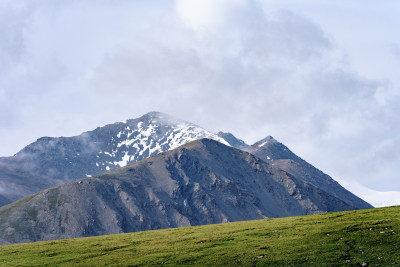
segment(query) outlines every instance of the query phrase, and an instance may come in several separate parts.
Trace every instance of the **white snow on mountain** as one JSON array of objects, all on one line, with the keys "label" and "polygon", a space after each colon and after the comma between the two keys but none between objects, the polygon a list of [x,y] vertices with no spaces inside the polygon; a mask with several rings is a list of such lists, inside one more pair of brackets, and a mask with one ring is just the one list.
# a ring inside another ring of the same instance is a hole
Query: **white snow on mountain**
[{"label": "white snow on mountain", "polygon": [[[99,151],[97,156],[96,166],[106,166],[105,169],[109,170],[125,166],[130,163],[146,158],[165,151],[174,149],[189,142],[203,138],[210,138],[229,146],[229,143],[224,139],[213,133],[193,124],[172,117],[168,115],[156,112],[151,112],[136,120],[129,120],[125,122],[122,128],[115,134],[108,137],[111,145],[107,151]],[[103,156],[101,161],[99,155]]]},{"label": "white snow on mountain", "polygon": [[258,145],[258,147],[262,147],[269,142],[267,141],[264,142]]}]

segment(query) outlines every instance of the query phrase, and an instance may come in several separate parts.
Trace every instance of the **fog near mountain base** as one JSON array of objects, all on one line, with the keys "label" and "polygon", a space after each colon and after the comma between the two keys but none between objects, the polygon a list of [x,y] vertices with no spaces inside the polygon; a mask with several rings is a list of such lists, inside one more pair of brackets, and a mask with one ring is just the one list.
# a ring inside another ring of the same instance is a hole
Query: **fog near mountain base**
[{"label": "fog near mountain base", "polygon": [[[11,155],[41,136],[75,135],[108,123],[141,116],[149,111],[158,110],[181,118],[213,131],[229,131],[250,144],[270,134],[288,146],[297,154],[340,181],[356,181],[374,190],[400,190],[396,175],[400,170],[399,163],[399,89],[391,81],[375,80],[360,75],[334,40],[317,22],[290,10],[269,10],[268,5],[259,1],[188,1],[119,1],[81,1],[1,1],[0,6],[0,114],[1,156]],[[394,54],[397,46],[391,46]]]}]

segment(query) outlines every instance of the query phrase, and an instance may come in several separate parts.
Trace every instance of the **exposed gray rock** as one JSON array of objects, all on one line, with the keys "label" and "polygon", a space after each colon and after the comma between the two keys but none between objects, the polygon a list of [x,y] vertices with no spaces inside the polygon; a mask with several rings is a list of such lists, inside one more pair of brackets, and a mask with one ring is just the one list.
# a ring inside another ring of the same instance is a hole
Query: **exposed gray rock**
[{"label": "exposed gray rock", "polygon": [[224,139],[198,126],[159,112],[151,112],[139,118],[112,124],[89,131],[77,136],[56,138],[48,137],[42,137],[35,142],[27,146],[18,153],[12,157],[0,158],[0,206],[4,205],[21,198],[50,187],[78,179],[103,173],[149,157],[161,152],[173,149],[188,142],[203,138],[210,138],[228,144]]},{"label": "exposed gray rock", "polygon": [[344,188],[329,176],[305,161],[296,155],[287,147],[270,136],[267,137],[244,149],[245,150],[267,162],[271,163],[274,166],[283,170],[297,178],[305,181],[321,189],[335,197],[340,199],[353,206],[362,209],[373,208],[373,206],[359,198]]},{"label": "exposed gray rock", "polygon": [[221,131],[216,134],[227,142],[233,147],[240,149],[245,149],[249,147],[250,146],[243,141],[243,140],[236,138],[233,134],[229,133],[226,133]]},{"label": "exposed gray rock", "polygon": [[297,215],[356,209],[352,206],[311,184],[275,167],[253,155],[209,139],[202,139],[187,144],[178,148],[106,173],[101,175],[72,182],[43,191],[6,206],[0,208],[0,240],[2,244],[109,234],[174,227]]}]

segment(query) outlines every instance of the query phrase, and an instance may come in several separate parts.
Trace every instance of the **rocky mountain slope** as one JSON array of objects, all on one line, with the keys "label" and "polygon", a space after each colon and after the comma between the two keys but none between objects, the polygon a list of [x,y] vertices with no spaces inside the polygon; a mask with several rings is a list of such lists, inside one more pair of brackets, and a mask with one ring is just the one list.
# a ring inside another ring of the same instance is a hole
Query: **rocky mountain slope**
[{"label": "rocky mountain slope", "polygon": [[344,201],[350,205],[363,209],[373,208],[373,206],[359,198],[344,188],[329,176],[294,154],[290,149],[270,136],[259,141],[252,145],[243,149],[245,150],[278,168],[283,170],[297,178],[305,181]]},{"label": "rocky mountain slope", "polygon": [[[151,112],[139,118],[116,123],[97,128],[74,137],[44,137],[29,145],[12,157],[0,158],[0,206],[4,205],[21,198],[47,188],[77,179],[103,173],[110,170],[125,166],[129,163],[136,162],[161,152],[170,150],[194,140],[205,138],[211,138],[228,145],[224,138],[205,130],[198,126],[159,112]],[[229,135],[230,139],[240,143],[241,140]]]},{"label": "rocky mountain slope", "polygon": [[149,157],[161,152],[173,149],[188,142],[202,138],[210,138],[237,148],[245,150],[282,169],[299,179],[306,181],[334,196],[357,208],[368,208],[373,207],[346,190],[330,177],[312,166],[291,152],[287,147],[270,137],[265,138],[251,146],[229,133],[221,132],[214,134],[195,125],[159,112],[151,112],[139,118],[112,124],[72,137],[62,137],[56,138],[44,137],[29,145],[12,157],[0,158],[0,206],[4,205],[44,189],[81,178],[103,173]]},{"label": "rocky mountain slope", "polygon": [[227,146],[210,139],[201,139],[187,144],[178,148],[106,173],[101,175],[72,182],[40,192],[9,205],[0,208],[0,244],[119,233],[163,228],[216,223],[272,217],[291,216],[333,211],[351,210],[356,208],[311,184],[276,167],[247,152]]},{"label": "rocky mountain slope", "polygon": [[244,140],[239,139],[232,134],[230,133],[226,133],[221,131],[217,133],[217,135],[226,141],[230,146],[240,149],[244,150],[250,146],[243,141]]}]

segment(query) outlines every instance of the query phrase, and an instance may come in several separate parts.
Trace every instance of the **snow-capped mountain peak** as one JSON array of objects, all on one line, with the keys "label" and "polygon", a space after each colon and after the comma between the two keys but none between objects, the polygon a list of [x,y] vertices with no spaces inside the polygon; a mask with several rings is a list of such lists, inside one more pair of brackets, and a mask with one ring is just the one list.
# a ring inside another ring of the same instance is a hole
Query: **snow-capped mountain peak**
[{"label": "snow-capped mountain peak", "polygon": [[0,194],[0,206],[43,189],[81,178],[88,177],[106,172],[149,157],[162,152],[174,149],[189,142],[203,138],[213,139],[229,146],[229,141],[196,125],[160,112],[150,112],[136,119],[131,119],[103,126],[73,137],[43,137],[27,146],[12,157],[0,158],[0,186],[11,189]]},{"label": "snow-capped mountain peak", "polygon": [[165,151],[171,150],[192,141],[203,138],[213,139],[227,145],[230,145],[225,139],[196,125],[160,112],[150,112],[136,119],[131,119],[97,128],[77,136],[56,138],[44,137],[29,145],[15,155],[17,159],[29,160],[30,164],[44,177],[48,176],[40,172],[44,165],[46,170],[51,170],[51,176],[57,175],[63,182],[101,173],[124,166],[130,163],[135,162]]},{"label": "snow-capped mountain peak", "polygon": [[159,112],[150,112],[137,119],[128,120],[124,123],[116,125],[117,130],[108,137],[109,141],[107,151],[100,151],[98,153],[109,156],[102,162],[96,162],[97,165],[105,165],[107,170],[117,167],[121,167],[125,166],[129,163],[143,159],[165,151],[174,149],[182,145],[195,140],[203,138],[208,138],[213,139],[227,145],[230,145],[223,138],[198,126]]},{"label": "snow-capped mountain peak", "polygon": [[[332,179],[297,156],[285,146],[274,139],[270,136],[250,146],[229,133],[220,132],[215,134],[196,125],[159,112],[150,112],[139,118],[111,124],[71,137],[60,137],[56,138],[44,137],[27,146],[13,157],[0,158],[0,188],[8,188],[0,193],[0,206],[16,200],[20,198],[47,188],[77,179],[97,175],[113,169],[119,168],[162,152],[174,149],[189,142],[199,139],[208,138],[203,140],[213,139],[230,146],[244,150],[273,165],[289,173],[297,179],[301,179],[330,193],[334,196],[340,196],[347,203],[356,207],[370,207],[370,205],[350,194]],[[227,146],[218,145],[221,149]],[[218,151],[214,156],[220,155]],[[144,173],[139,176],[149,175]]]}]

